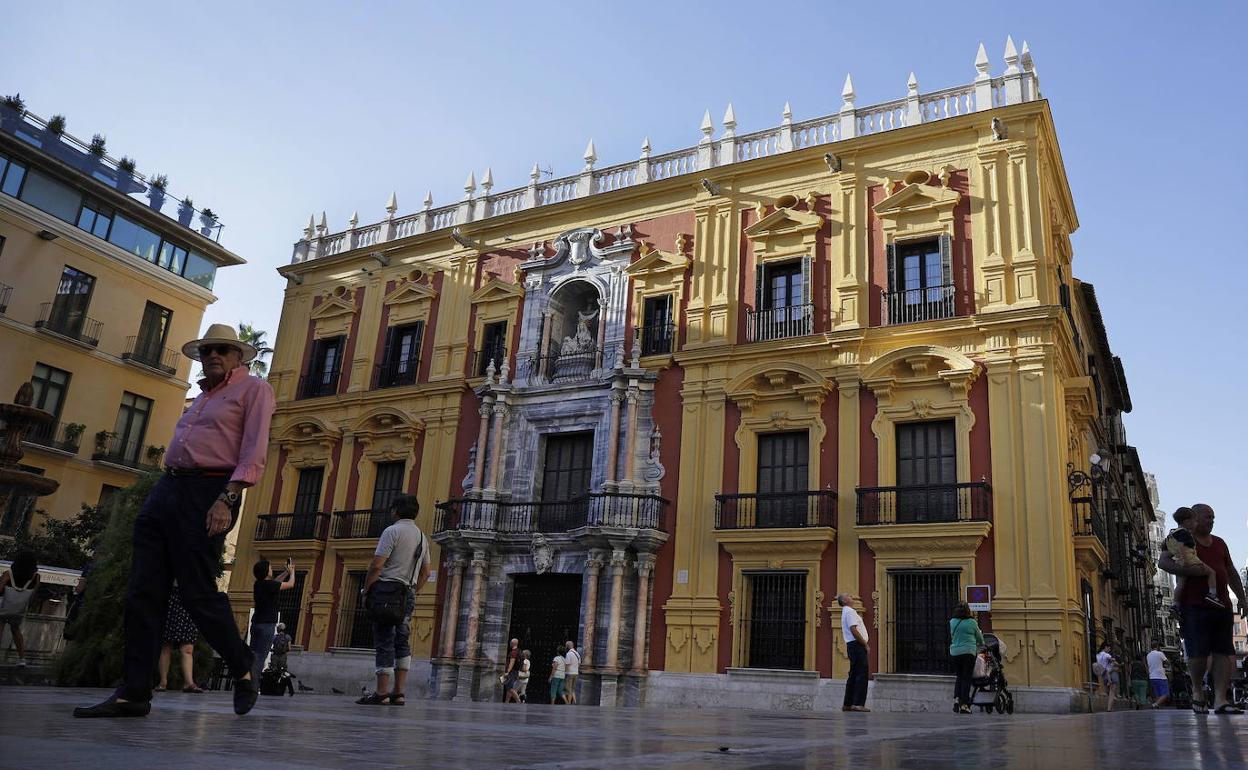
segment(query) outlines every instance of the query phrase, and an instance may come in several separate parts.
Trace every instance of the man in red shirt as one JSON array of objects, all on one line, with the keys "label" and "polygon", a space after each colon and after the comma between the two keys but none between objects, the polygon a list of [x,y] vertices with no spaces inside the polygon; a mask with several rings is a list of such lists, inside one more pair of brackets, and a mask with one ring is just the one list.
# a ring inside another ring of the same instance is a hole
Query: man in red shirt
[{"label": "man in red shirt", "polygon": [[165,457],[166,470],[145,500],[134,524],[134,550],[125,602],[125,640],[122,687],[99,705],[74,709],[74,717],[141,717],[149,714],[152,695],[152,673],[159,650],[168,597],[176,579],[184,605],[200,632],[228,665],[235,679],[234,711],[242,716],[255,705],[257,691],[251,672],[253,655],[240,636],[227,596],[217,590],[216,576],[226,534],[236,521],[241,491],[259,480],[264,470],[270,422],[275,406],[274,393],[266,381],[250,375],[247,363],[257,356],[256,348],[239,340],[236,331],[226,324],[212,324],[204,338],[185,344],[183,353],[203,366],[204,379],[198,382],[202,391],[178,422]]},{"label": "man in red shirt", "polygon": [[[1202,694],[1206,671],[1212,671],[1214,695],[1214,711],[1218,714],[1242,714],[1242,710],[1227,701],[1227,695],[1235,652],[1233,644],[1233,614],[1229,593],[1233,590],[1239,602],[1240,611],[1244,612],[1248,606],[1243,584],[1232,560],[1226,542],[1212,533],[1215,516],[1213,508],[1205,503],[1192,506],[1196,522],[1192,530],[1196,543],[1197,554],[1204,565],[1185,567],[1177,563],[1168,551],[1162,550],[1158,563],[1160,568],[1172,574],[1188,576],[1178,597],[1182,619],[1181,628],[1192,686],[1194,712],[1201,714],[1208,713],[1208,705],[1197,697]],[[1216,593],[1224,607],[1214,607],[1204,600],[1209,588],[1204,564],[1213,569],[1216,577]]]}]

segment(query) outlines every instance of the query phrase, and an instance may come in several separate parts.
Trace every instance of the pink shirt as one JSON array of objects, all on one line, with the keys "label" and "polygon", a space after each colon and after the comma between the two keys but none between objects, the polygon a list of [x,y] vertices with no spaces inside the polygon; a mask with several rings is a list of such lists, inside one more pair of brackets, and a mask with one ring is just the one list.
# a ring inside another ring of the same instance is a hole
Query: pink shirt
[{"label": "pink shirt", "polygon": [[[275,398],[271,386],[264,380],[250,375],[247,366],[239,366],[232,370],[223,382],[212,389],[201,392],[177,423],[171,443],[165,455],[165,465],[175,468],[235,469],[230,480],[250,485],[257,483],[265,467],[271,417],[275,408]],[[199,384],[202,390],[207,381],[201,380]]]}]

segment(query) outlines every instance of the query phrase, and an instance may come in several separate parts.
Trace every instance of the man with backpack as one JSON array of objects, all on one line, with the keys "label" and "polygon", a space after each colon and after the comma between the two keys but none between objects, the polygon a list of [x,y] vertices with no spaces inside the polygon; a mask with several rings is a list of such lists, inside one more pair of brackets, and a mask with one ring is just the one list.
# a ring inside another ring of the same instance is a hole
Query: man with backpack
[{"label": "man with backpack", "polygon": [[[396,521],[382,532],[361,593],[373,624],[375,651],[376,690],[356,701],[362,705],[405,705],[404,687],[411,662],[410,635],[410,617],[414,609],[416,593],[429,578],[429,542],[415,522],[420,505],[413,495],[400,495],[391,502],[390,511]],[[391,690],[391,677],[395,684]]]}]

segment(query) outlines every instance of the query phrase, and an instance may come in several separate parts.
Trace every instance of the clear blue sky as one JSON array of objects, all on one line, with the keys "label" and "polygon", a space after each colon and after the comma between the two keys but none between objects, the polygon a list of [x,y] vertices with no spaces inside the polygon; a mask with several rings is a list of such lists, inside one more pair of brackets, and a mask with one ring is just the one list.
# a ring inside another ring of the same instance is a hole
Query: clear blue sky
[{"label": "clear blue sky", "polygon": [[983,40],[998,75],[1006,34],[1030,41],[1045,95],[1051,102],[1082,227],[1074,236],[1076,275],[1096,284],[1113,348],[1123,358],[1135,407],[1127,427],[1146,467],[1158,475],[1163,509],[1202,500],[1214,505],[1238,563],[1247,558],[1244,381],[1248,373],[1244,313],[1248,271],[1240,238],[1247,205],[1244,142],[1248,113],[1240,49],[1248,22],[1247,4],[1130,2],[909,4],[677,2],[589,3],[311,3],[45,2],[7,4],[0,30],[0,93],[20,92],[36,114],[64,113],[76,135],[106,134],[111,153],[135,156],[141,171],[167,173],[172,191],[215,209],[226,225],[222,242],[251,263],[221,272],[205,323],[248,321],[275,334],[284,282],[277,276],[310,213],[325,210],[335,231],[358,209],[362,222],[379,221],[391,190],[397,191],[401,213],[414,212],[429,189],[437,206],[459,199],[467,173],[493,167],[497,191],[522,185],[534,161],[562,175],[577,171],[587,139],[594,138],[602,165],[634,159],[646,135],[657,153],[694,144],[705,108],[717,121],[732,100],[743,133],[777,124],[786,99],[799,120],[838,110],[845,72],[853,72],[860,107],[903,96],[907,75],[915,70],[923,92],[971,81],[976,45]]}]

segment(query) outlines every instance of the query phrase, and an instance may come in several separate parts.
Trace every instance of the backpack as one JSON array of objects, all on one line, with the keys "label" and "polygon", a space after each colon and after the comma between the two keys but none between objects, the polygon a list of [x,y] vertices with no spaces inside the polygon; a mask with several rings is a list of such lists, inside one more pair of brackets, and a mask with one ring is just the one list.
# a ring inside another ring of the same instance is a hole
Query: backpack
[{"label": "backpack", "polygon": [[272,654],[287,654],[290,649],[290,636],[284,633],[277,637],[272,647]]},{"label": "backpack", "polygon": [[11,571],[9,572],[10,584],[4,588],[3,595],[0,599],[0,617],[20,617],[24,615],[34,594],[34,589],[38,572],[30,579],[25,587],[19,588],[15,585],[15,577]]},{"label": "backpack", "polygon": [[1101,677],[1105,673],[1104,668],[1101,663],[1098,661],[1093,663],[1092,668],[1092,673],[1097,677]]}]

